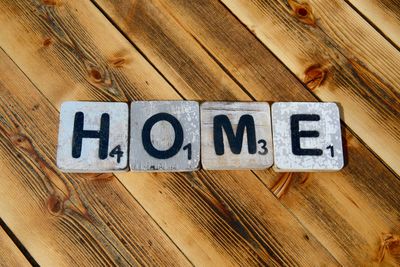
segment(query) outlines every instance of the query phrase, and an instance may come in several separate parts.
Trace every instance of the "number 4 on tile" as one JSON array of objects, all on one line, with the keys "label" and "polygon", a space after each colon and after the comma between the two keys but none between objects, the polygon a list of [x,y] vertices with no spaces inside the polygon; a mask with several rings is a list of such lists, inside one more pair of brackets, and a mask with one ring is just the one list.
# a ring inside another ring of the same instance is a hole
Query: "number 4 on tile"
[{"label": "number 4 on tile", "polygon": [[94,102],[85,102],[71,101],[63,103],[61,108],[57,160],[57,164],[60,169],[66,172],[112,172],[126,170],[128,162],[126,154],[128,147],[128,105],[124,103]]}]

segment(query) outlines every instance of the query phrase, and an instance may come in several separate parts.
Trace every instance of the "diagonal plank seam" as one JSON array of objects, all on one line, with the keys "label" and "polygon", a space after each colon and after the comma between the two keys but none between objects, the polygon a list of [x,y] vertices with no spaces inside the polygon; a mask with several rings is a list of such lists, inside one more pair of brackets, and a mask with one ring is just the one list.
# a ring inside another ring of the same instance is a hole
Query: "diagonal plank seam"
[{"label": "diagonal plank seam", "polygon": [[[217,58],[213,55],[211,51],[204,46],[191,32],[187,30],[173,14],[169,12],[168,14],[184,29],[186,33],[190,35],[193,39],[226,74],[240,87],[242,91],[248,95],[253,101],[257,101],[255,97],[247,90]],[[186,100],[186,99],[165,76],[154,64],[138,46],[129,37],[119,26],[105,11],[95,0],[90,0],[108,20],[125,38],[132,45],[136,48],[139,52],[156,70],[167,82],[182,98]],[[309,89],[306,85],[298,76],[294,74],[292,70],[282,62],[280,58],[263,43],[237,16],[221,1],[220,2],[229,13],[233,15],[240,24],[244,26],[244,28],[254,36],[258,42],[276,58],[284,67],[287,70],[302,84],[304,88],[310,92],[319,102],[323,102],[313,91]],[[345,122],[341,120],[342,125],[343,125],[359,140],[361,144],[365,145],[368,150],[387,168],[397,177],[400,179],[400,176],[380,157],[350,128]],[[340,54],[347,58],[338,48],[336,48]],[[325,33],[323,34],[327,35],[322,29],[320,30]],[[164,9],[168,11],[167,7]],[[162,5],[162,2],[159,3]]]},{"label": "diagonal plank seam", "polygon": [[[174,18],[176,22],[180,24],[185,31],[191,36],[217,64],[245,93],[254,101],[258,101],[256,99],[232,74],[212,53],[209,49],[203,45],[203,43],[194,36],[191,32],[187,31],[183,25],[179,23],[178,19],[171,13],[169,15]],[[363,145],[384,165],[397,177],[400,179],[400,177],[386,162],[382,160],[370,146],[353,131],[351,127],[347,125],[344,121],[340,121],[348,131],[349,130],[360,142]],[[255,39],[264,46],[296,79],[320,102],[323,102],[315,93],[306,86],[304,82],[291,71],[270,49],[257,38]],[[243,23],[241,23],[250,33],[254,35],[254,33],[249,30]],[[232,12],[224,6],[232,15]],[[124,34],[125,38],[129,38]],[[260,179],[253,171],[252,172]],[[237,20],[238,18],[233,14]],[[94,1],[96,0],[91,0]]]},{"label": "diagonal plank seam", "polygon": [[[219,1],[227,10],[229,12],[253,35],[254,35],[256,39],[274,55],[278,60],[282,62],[275,53],[272,52],[263,41],[260,36],[259,36],[254,32],[253,32],[251,28],[234,13],[223,0],[219,0]],[[330,45],[334,48],[334,50],[351,64],[353,69],[354,69],[354,64],[351,63],[355,61],[353,60],[348,58],[344,53],[345,49],[341,49],[340,47],[337,47],[338,43],[334,40],[330,40],[329,36],[328,35],[322,28],[317,26],[313,24],[313,27],[318,27],[318,31],[319,29],[325,37],[329,37],[326,39],[329,40]],[[384,163],[384,164],[392,173],[396,172],[394,168],[396,165],[393,167],[390,166],[389,163]],[[378,153],[373,153],[373,154],[378,156],[378,159],[382,162],[384,162],[383,155],[382,157],[377,154]],[[378,80],[378,82],[382,83],[382,79],[386,79],[381,77],[376,77],[374,78]],[[287,69],[293,73],[286,64],[284,64]],[[296,78],[300,79],[301,78],[294,74]],[[390,89],[396,89],[391,86],[392,85],[387,85],[392,88]],[[360,138],[358,134],[357,133],[357,137],[360,141]],[[370,71],[372,74],[376,74],[374,72]],[[365,81],[361,81],[362,85]],[[299,81],[303,84],[304,84],[301,80]],[[364,65],[363,68],[367,69]],[[287,8],[287,5],[283,7]],[[305,87],[308,89],[308,86]],[[369,146],[367,146],[368,148],[369,150]]]},{"label": "diagonal plank seam", "polygon": [[[333,254],[328,253],[331,255]],[[129,42],[129,39],[128,40]],[[164,78],[165,80],[165,77]],[[304,227],[304,229],[305,229],[305,228]]]},{"label": "diagonal plank seam", "polygon": [[[177,245],[171,238],[158,223],[148,212],[138,201],[120,180],[113,174],[113,176],[118,182],[128,193],[133,199],[143,210],[149,217],[153,222],[161,231],[174,245],[182,254],[188,261],[193,267],[194,265],[192,262],[182,250]],[[50,101],[36,85],[25,73],[14,61],[7,53],[4,49],[0,47],[0,48],[9,58],[34,87],[37,92],[45,99],[48,105],[54,109],[54,112],[59,114],[59,112],[53,105]],[[107,241],[109,241],[111,245],[115,248],[116,251],[118,251],[117,247],[115,247],[113,243],[108,239],[96,225],[94,225]],[[64,193],[63,190],[58,187],[58,185],[52,182],[53,185],[65,195],[65,191]],[[75,203],[71,202],[72,206],[73,204],[76,209],[79,209],[76,205]],[[129,262],[122,254],[119,255],[124,258],[127,262]],[[0,222],[0,226],[2,226],[1,223],[2,219]],[[116,238],[118,239],[117,235]]]},{"label": "diagonal plank seam", "polygon": [[348,0],[344,0],[356,13],[371,25],[378,33],[384,37],[386,41],[387,41],[394,47],[399,51],[400,51],[400,49],[395,42],[391,40],[391,38],[384,33],[377,25],[366,16],[358,9]]},{"label": "diagonal plank seam", "polygon": [[118,25],[112,19],[95,1],[96,0],[90,0],[91,2],[99,11],[113,27],[117,29],[117,30],[144,58],[156,71],[174,90],[181,98],[186,100],[186,99],[172,84],[165,76],[155,65],[139,47],[132,41]]},{"label": "diagonal plank seam", "polygon": [[[90,0],[93,4],[107,19],[124,37],[131,45],[139,51],[139,52],[155,69],[182,98],[186,100],[186,99],[175,87],[158,68],[156,68],[153,62],[149,58],[129,37],[119,26],[105,11],[99,4],[97,4],[96,0]],[[184,30],[201,46],[211,59],[215,61],[220,68],[243,90],[253,101],[257,101],[255,98],[223,65],[197,38],[183,27],[177,18],[174,17],[173,14],[169,13],[170,16],[173,17],[176,22],[181,25]],[[264,186],[270,191],[270,190],[267,186],[254,171],[251,171],[257,178],[261,183]],[[296,219],[306,230],[306,228],[292,212],[289,213]],[[273,54],[285,68],[289,68],[284,64]],[[303,84],[300,79],[289,70],[293,75],[298,80]],[[324,248],[327,252],[332,255],[325,247]],[[322,101],[317,97],[316,97],[318,101]],[[265,48],[269,51],[268,47]],[[284,205],[285,209],[288,208]],[[261,42],[258,38],[256,39]],[[229,13],[231,11],[228,9]]]},{"label": "diagonal plank seam", "polygon": [[[31,80],[23,71],[5,51],[0,46],[0,48],[15,65],[21,72],[29,81],[31,83],[41,96],[43,96],[42,92],[40,90],[39,91],[37,87]],[[108,238],[102,233],[101,229],[97,228],[98,227],[94,225],[98,231],[102,234],[104,238],[109,241],[111,245],[118,251],[118,250],[111,241],[108,240]],[[65,192],[56,184],[52,181],[50,181],[54,187],[55,187],[65,196],[67,196]],[[71,202],[70,203],[78,210],[79,210],[79,206],[78,208],[75,203]],[[130,262],[121,254],[120,255],[121,257],[125,259],[126,262]],[[44,95],[44,97],[48,103],[49,101]],[[50,103],[49,106],[50,106],[55,109]],[[57,109],[56,112],[57,113],[58,113]]]},{"label": "diagonal plank seam", "polygon": [[[149,58],[129,37],[119,26],[105,11],[95,0],[91,0],[92,3],[104,16],[124,37],[150,64],[182,98],[186,100],[186,99],[175,87],[167,78],[154,64]],[[221,62],[192,34],[184,27],[181,24],[178,19],[173,16],[173,14],[169,13],[174,19],[177,23],[181,25],[184,30],[195,40],[215,63],[237,84],[253,101],[257,101],[255,97],[232,75],[229,70],[225,68]],[[276,196],[274,192],[271,192],[281,204],[304,229],[308,228],[300,221],[298,217],[294,215],[292,211],[289,210],[287,206],[280,202],[278,197]],[[301,84],[304,84],[300,79],[289,70],[287,66],[283,64],[279,58],[274,54],[263,44],[264,47],[272,53],[275,58],[277,58],[280,63],[285,66],[296,79],[300,81]],[[254,171],[251,171],[263,186],[267,188],[267,190],[271,191],[270,189]],[[324,246],[318,241],[321,246],[329,254],[336,260],[337,260],[335,256]],[[322,101],[313,94],[320,103]],[[308,231],[311,236],[315,237],[312,233]],[[257,37],[256,39],[257,41],[262,43]],[[230,13],[233,13],[228,9],[224,6]],[[247,30],[249,28],[245,27]]]},{"label": "diagonal plank seam", "polygon": [[31,265],[37,267],[35,266],[40,266],[34,258],[29,252],[26,248],[21,242],[18,238],[13,232],[7,225],[1,217],[0,219],[0,228],[2,228],[6,233],[15,245],[24,256]]},{"label": "diagonal plank seam", "polygon": [[[236,18],[238,22],[245,27],[247,31],[251,33],[255,37],[257,41],[265,47],[283,66],[302,84],[306,90],[307,90],[320,102],[324,102],[313,92],[314,91],[309,89],[303,81],[296,75],[293,72],[288,66],[283,63],[281,59],[260,40],[257,35],[248,28],[246,24],[245,24],[226,6],[224,2],[220,1],[220,2],[226,9],[228,11]],[[392,173],[398,178],[400,179],[400,175],[395,172],[377,153],[373,151],[371,147],[364,142],[359,136],[359,135],[352,130],[350,126],[346,124],[342,119],[341,121],[342,123],[360,142],[362,144]],[[336,49],[341,55],[347,59],[348,59],[340,50],[336,48]],[[327,35],[322,29],[321,30],[325,35]],[[244,87],[239,84],[240,88]],[[239,81],[233,80],[237,83]],[[231,76],[232,75],[228,73],[228,75],[230,75]],[[212,57],[213,59],[216,57]],[[204,47],[203,44],[202,47]],[[218,64],[221,65],[221,63]]]},{"label": "diagonal plank seam", "polygon": [[[156,71],[178,94],[182,99],[187,100],[175,87],[159,69],[155,65],[147,56],[127,35],[112,19],[95,1],[96,0],[91,0],[92,3],[100,12],[118,31],[146,60]],[[240,87],[252,100],[256,100],[232,75],[229,71],[225,69],[221,63],[201,44],[193,35],[189,33],[203,48],[211,58],[215,60],[215,61]],[[299,219],[290,212],[294,219],[305,229],[307,229],[299,220]],[[324,247],[328,254],[330,254],[336,261],[337,259]],[[186,256],[180,248],[174,243],[182,253]],[[128,190],[132,197],[136,199],[129,190]],[[162,231],[172,240],[169,235],[165,233],[163,229]],[[193,266],[193,264],[188,257],[186,257],[190,262]],[[121,183],[124,188],[127,189],[125,185]],[[263,186],[266,185],[261,181],[260,181]],[[284,205],[280,204],[286,209],[288,209]],[[255,175],[258,180],[260,180],[258,176]],[[139,203],[139,204],[144,210],[144,207]],[[161,226],[156,222],[156,223],[161,229]],[[323,247],[319,241],[317,242]],[[313,236],[310,231],[309,234]],[[268,252],[271,253],[270,249]],[[116,177],[118,180],[120,178]],[[147,215],[149,213],[146,211]],[[154,218],[149,215],[149,217]],[[272,257],[273,253],[270,256]]]},{"label": "diagonal plank seam", "polygon": [[374,155],[374,157],[375,157],[375,156]]},{"label": "diagonal plank seam", "polygon": [[[205,47],[203,43],[200,41],[189,31],[180,22],[171,12],[168,12],[168,8],[164,8],[168,13],[182,28],[188,34],[192,37],[195,41],[224,72],[249,96],[252,100],[256,101],[255,97],[233,76],[228,69],[224,67],[222,63],[213,55],[211,51]],[[236,15],[221,1],[222,6],[231,14],[232,14],[241,25],[243,25],[246,30],[251,33],[260,44],[267,50],[283,65],[285,69],[291,73],[293,77],[299,81],[307,91],[309,91],[319,102],[323,102],[313,91],[309,89],[303,81],[296,75],[293,72],[288,66],[283,63],[281,59],[262,42]],[[91,1],[120,33],[138,50],[143,57],[154,67],[154,65],[148,57],[137,46],[129,37],[118,25],[104,10],[100,5],[96,3],[96,0],[91,0]],[[368,145],[360,137],[357,133],[352,130],[353,129],[342,120],[342,125],[344,125],[360,142],[362,144],[393,174],[400,179],[400,176]],[[166,80],[183,99],[186,99],[178,91],[158,68],[155,68],[160,75]],[[336,49],[339,53],[347,59],[347,58],[337,47]],[[325,33],[323,34],[327,35],[322,29],[320,30]],[[162,1],[159,3],[162,5]]]},{"label": "diagonal plank seam", "polygon": [[[255,175],[260,182],[261,183],[271,191],[275,197],[286,209],[299,223],[301,225],[306,229],[308,229],[307,227],[293,211],[290,207],[285,204],[284,202],[280,201],[281,195],[277,192],[272,191],[273,188],[269,189],[268,185],[265,182],[256,172],[252,170],[251,172]],[[340,262],[338,258],[331,252],[330,252],[328,248],[320,243],[324,250],[331,255],[332,255],[333,258],[339,262]],[[285,190],[289,190],[288,189],[290,185],[291,181],[289,181],[287,186]],[[313,234],[311,235],[315,237],[315,235]],[[308,232],[311,234],[311,231]],[[306,238],[309,238],[307,235]],[[291,174],[293,173],[288,173]]]}]

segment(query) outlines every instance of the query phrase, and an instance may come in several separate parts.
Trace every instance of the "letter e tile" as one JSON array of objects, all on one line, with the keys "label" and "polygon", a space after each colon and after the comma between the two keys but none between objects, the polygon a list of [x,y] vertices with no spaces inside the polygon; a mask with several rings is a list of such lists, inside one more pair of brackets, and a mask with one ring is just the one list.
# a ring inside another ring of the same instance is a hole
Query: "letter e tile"
[{"label": "letter e tile", "polygon": [[304,102],[277,102],[272,105],[272,116],[274,147],[275,169],[278,171],[334,171],[342,169],[344,164],[339,111],[338,106],[334,103]]}]

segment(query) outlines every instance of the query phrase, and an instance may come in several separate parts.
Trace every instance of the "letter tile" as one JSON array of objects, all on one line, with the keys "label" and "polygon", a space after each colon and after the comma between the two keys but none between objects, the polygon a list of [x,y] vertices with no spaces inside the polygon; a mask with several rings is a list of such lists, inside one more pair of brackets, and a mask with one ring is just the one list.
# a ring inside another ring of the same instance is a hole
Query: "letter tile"
[{"label": "letter tile", "polygon": [[128,105],[124,103],[70,101],[63,103],[61,107],[57,154],[57,164],[58,168],[65,172],[109,172],[122,171],[127,169],[128,161],[128,131],[129,117]]},{"label": "letter tile", "polygon": [[271,129],[270,108],[268,102],[206,102],[201,105],[201,127],[202,165],[204,169],[212,170],[249,169],[265,169],[269,167],[273,164],[272,149],[272,138]]},{"label": "letter tile", "polygon": [[199,104],[194,101],[136,101],[131,103],[131,123],[130,152],[130,165],[132,171],[193,171],[198,169],[200,160],[200,133]]},{"label": "letter tile", "polygon": [[272,116],[275,164],[274,167],[277,171],[334,171],[342,169],[344,164],[340,122],[340,116],[338,106],[334,103],[304,102],[277,102],[272,105]]}]

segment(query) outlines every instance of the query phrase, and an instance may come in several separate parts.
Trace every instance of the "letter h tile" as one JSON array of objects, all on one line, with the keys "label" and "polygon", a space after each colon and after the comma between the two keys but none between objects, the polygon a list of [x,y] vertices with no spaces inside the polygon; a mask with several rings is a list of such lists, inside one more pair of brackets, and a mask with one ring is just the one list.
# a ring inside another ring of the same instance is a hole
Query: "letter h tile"
[{"label": "letter h tile", "polygon": [[109,172],[122,171],[127,169],[128,161],[128,105],[125,103],[91,102],[70,101],[63,103],[61,107],[57,157],[57,166],[65,172]]}]

